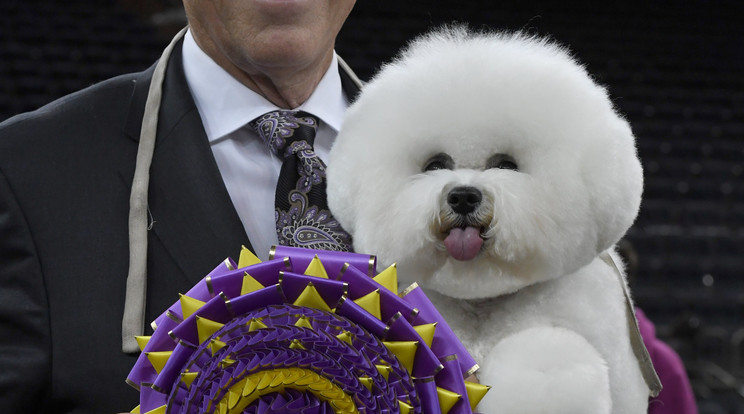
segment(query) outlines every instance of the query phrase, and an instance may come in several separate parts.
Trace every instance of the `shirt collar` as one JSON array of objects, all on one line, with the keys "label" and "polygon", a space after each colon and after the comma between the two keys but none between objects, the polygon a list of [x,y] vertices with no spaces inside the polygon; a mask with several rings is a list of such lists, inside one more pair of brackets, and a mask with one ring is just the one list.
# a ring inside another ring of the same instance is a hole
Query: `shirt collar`
[{"label": "shirt collar", "polygon": [[[198,46],[189,30],[184,37],[183,48],[183,62],[186,79],[201,117],[208,139],[213,141],[226,136],[263,114],[280,108],[242,84],[216,63]],[[336,131],[340,129],[348,102],[343,94],[338,67],[338,60],[335,51],[331,64],[310,98],[296,109],[308,112],[320,118],[326,124]]]}]

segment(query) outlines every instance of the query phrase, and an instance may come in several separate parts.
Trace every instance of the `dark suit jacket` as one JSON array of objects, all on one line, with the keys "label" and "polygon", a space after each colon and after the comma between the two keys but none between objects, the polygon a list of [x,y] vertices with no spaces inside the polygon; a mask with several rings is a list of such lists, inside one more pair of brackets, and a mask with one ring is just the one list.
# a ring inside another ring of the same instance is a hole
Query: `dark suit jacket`
[{"label": "dark suit jacket", "polygon": [[[63,98],[31,113],[21,115],[0,124],[0,413],[109,413],[129,411],[137,405],[138,393],[124,382],[137,357],[121,352],[121,327],[128,262],[128,207],[140,128],[153,67],[146,71],[114,78]],[[216,166],[198,113],[184,78],[179,45],[174,51],[167,70],[150,181],[149,206],[154,225],[149,233],[147,309],[146,318],[151,321],[226,257],[237,257],[241,245],[250,245]],[[343,88],[350,97],[358,93],[358,87],[342,69]]]}]

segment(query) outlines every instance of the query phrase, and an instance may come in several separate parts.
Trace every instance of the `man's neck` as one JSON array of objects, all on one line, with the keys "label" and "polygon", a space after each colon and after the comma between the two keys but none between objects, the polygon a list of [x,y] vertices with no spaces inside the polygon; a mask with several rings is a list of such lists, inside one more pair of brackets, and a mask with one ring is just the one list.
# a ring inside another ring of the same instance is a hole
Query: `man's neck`
[{"label": "man's neck", "polygon": [[215,45],[208,40],[203,41],[194,36],[199,47],[219,65],[232,76],[247,87],[264,97],[269,101],[281,108],[290,109],[296,108],[305,102],[310,97],[328,68],[333,58],[333,50],[329,50],[318,62],[314,62],[303,67],[258,67],[254,65],[238,65],[216,49]]}]

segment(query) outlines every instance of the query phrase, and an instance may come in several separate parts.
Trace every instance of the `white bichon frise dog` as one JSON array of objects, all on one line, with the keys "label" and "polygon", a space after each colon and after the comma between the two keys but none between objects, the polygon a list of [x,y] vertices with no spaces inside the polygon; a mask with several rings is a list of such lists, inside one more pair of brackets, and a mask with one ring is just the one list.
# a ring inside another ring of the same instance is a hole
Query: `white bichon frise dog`
[{"label": "white bichon frise dog", "polygon": [[607,94],[565,50],[551,42],[516,34],[472,34],[462,28],[447,28],[418,39],[395,61],[383,67],[349,110],[341,132],[331,152],[328,173],[329,204],[339,222],[353,235],[355,251],[377,254],[380,259],[397,263],[401,277],[420,284],[481,366],[479,380],[493,387],[478,407],[482,412],[525,413],[646,413],[649,392],[643,375],[651,384],[655,375],[645,364],[648,355],[638,342],[624,279],[608,257],[614,244],[621,238],[637,216],[642,192],[642,172],[630,126],[613,108]]}]

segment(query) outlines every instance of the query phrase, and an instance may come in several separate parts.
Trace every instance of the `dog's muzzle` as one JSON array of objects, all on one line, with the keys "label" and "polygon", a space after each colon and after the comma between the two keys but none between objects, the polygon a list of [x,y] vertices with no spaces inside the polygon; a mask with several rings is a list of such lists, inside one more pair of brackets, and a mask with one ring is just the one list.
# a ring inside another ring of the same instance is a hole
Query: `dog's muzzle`
[{"label": "dog's muzzle", "polygon": [[484,237],[482,233],[488,226],[492,216],[486,212],[490,209],[484,207],[484,196],[481,190],[471,186],[457,186],[443,194],[440,219],[440,231],[444,247],[450,256],[456,260],[465,261],[474,259],[479,253],[484,242]]}]

